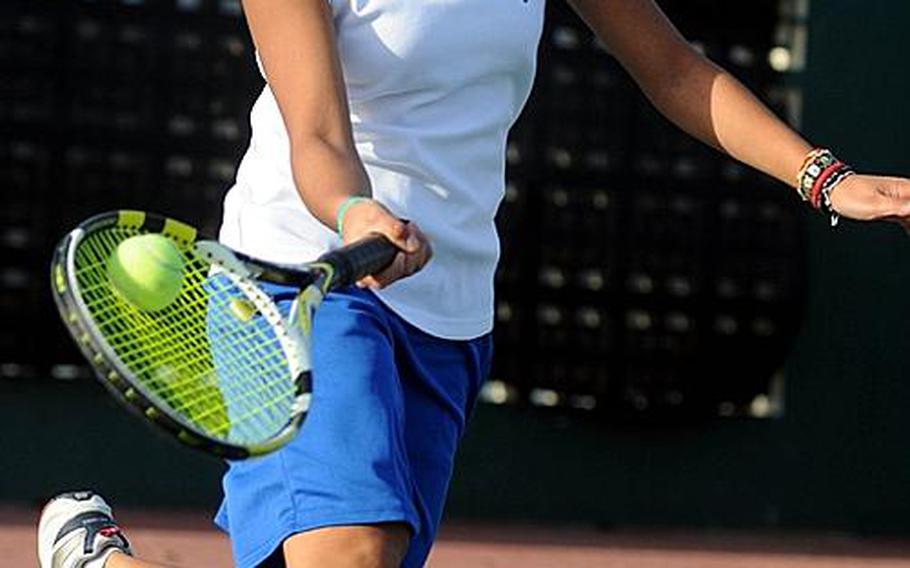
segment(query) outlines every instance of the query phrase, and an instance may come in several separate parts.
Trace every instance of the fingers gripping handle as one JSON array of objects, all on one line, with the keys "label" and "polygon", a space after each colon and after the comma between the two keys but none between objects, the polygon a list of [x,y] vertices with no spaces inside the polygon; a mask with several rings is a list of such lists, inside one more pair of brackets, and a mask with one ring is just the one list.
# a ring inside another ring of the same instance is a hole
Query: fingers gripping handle
[{"label": "fingers gripping handle", "polygon": [[382,235],[375,235],[327,253],[318,260],[332,265],[335,273],[329,288],[335,288],[350,285],[364,277],[381,271],[391,264],[399,250],[392,242]]}]

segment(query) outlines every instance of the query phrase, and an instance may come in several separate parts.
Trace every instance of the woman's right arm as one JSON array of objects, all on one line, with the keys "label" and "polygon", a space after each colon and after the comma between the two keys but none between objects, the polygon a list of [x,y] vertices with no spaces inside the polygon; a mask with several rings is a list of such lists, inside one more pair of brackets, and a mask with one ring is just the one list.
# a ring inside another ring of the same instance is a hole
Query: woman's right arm
[{"label": "woman's right arm", "polygon": [[[309,211],[330,229],[335,230],[339,208],[352,196],[371,196],[369,181],[354,145],[344,82],[336,45],[331,9],[326,0],[243,0],[244,12],[270,87],[277,101],[290,142],[292,171],[297,189]],[[349,243],[373,231],[385,234],[403,250],[391,268],[375,279],[369,278],[364,283],[371,286],[380,286],[417,271],[428,261],[431,253],[425,238],[415,225],[402,223],[377,202],[357,202],[347,209],[344,218],[344,240]]]}]

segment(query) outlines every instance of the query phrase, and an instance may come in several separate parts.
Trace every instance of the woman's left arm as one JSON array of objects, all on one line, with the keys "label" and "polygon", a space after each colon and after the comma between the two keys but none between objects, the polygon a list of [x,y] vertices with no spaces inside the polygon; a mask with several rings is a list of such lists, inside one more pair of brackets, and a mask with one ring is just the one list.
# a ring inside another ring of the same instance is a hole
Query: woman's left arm
[{"label": "woman's left arm", "polygon": [[[736,79],[695,50],[682,36],[652,0],[568,0],[572,6],[630,74],[659,111],[689,134],[743,162],[793,187],[797,186],[797,173],[813,147],[777,117]],[[845,179],[830,196],[833,210],[846,217],[861,220],[889,220],[899,222],[910,234],[910,180],[891,177],[856,175]]]}]

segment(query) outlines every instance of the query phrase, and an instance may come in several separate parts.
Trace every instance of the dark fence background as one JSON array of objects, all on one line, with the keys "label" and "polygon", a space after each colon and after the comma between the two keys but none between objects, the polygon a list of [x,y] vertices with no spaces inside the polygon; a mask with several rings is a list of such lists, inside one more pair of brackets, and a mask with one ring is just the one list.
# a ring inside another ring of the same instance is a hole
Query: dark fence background
[{"label": "dark fence background", "polygon": [[[594,410],[609,418],[665,420],[742,413],[770,414],[769,403],[751,405],[768,398],[770,377],[779,369],[801,321],[804,292],[805,245],[800,205],[766,178],[715,153],[670,127],[647,103],[618,65],[563,4],[552,5],[541,49],[541,71],[532,100],[512,135],[509,150],[509,189],[499,219],[505,246],[498,277],[498,356],[489,401]],[[247,112],[262,83],[253,64],[251,46],[236,2],[82,2],[62,4],[14,3],[2,29],[0,59],[6,81],[0,122],[5,128],[0,180],[11,196],[4,219],[1,311],[21,324],[0,330],[0,376],[69,378],[84,375],[79,357],[54,320],[46,298],[46,262],[53,243],[80,220],[105,208],[146,208],[190,221],[215,234],[222,196],[231,183],[249,134]],[[770,65],[768,56],[790,21],[773,2],[733,8],[713,2],[668,2],[668,8],[703,50],[738,75],[785,115],[795,115],[799,91]]]},{"label": "dark fence background", "polygon": [[[846,225],[836,234],[805,212],[790,191],[686,139],[663,121],[561,3],[551,2],[536,90],[509,147],[509,191],[499,220],[505,243],[498,283],[497,365],[489,389],[466,439],[451,495],[451,515],[626,523],[833,528],[875,532],[910,531],[910,459],[905,447],[908,352],[908,246],[898,228]],[[215,504],[220,464],[170,445],[115,408],[86,376],[55,316],[45,283],[48,252],[63,232],[89,213],[116,207],[151,208],[216,230],[220,205],[248,136],[246,112],[260,85],[236,2],[183,0],[175,2],[10,2],[0,28],[0,255],[0,456],[0,500],[38,500],[61,489],[93,485],[120,502],[156,506]],[[904,105],[910,82],[900,71],[910,47],[901,27],[910,20],[910,8],[899,1],[860,6],[843,0],[813,0],[806,73],[800,72],[803,1],[733,3],[703,0],[663,3],[688,36],[787,117],[804,116],[805,131],[867,169],[910,172],[906,149],[910,114]]]}]

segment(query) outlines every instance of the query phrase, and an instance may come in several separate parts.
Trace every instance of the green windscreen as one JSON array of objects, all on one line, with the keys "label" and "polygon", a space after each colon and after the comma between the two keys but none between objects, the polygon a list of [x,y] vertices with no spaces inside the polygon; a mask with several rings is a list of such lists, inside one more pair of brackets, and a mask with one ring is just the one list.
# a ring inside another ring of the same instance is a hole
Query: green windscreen
[{"label": "green windscreen", "polygon": [[287,317],[288,306],[274,304],[251,282],[232,277],[223,270],[216,270],[195,251],[192,244],[173,240],[182,259],[182,279],[177,297],[161,309],[142,309],[114,287],[110,276],[112,256],[122,242],[144,232],[131,227],[112,226],[89,233],[77,246],[74,257],[76,287],[98,334],[116,358],[132,383],[159,407],[206,436],[237,445],[256,444],[274,437],[288,422],[295,394],[292,372],[275,328],[262,313],[271,308],[273,324],[277,316]]}]

